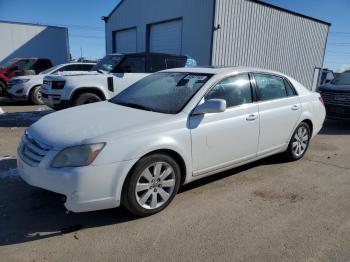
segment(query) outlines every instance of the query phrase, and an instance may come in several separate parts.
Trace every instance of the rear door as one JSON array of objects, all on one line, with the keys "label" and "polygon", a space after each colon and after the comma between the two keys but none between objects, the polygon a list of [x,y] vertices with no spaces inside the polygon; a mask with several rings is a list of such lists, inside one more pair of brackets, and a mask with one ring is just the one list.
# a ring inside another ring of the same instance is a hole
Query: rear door
[{"label": "rear door", "polygon": [[300,100],[290,82],[281,76],[271,74],[259,73],[255,73],[254,75],[257,91],[259,103],[260,129],[258,152],[258,156],[270,153],[279,150],[287,144],[289,143],[290,137],[296,126],[301,114],[301,107]]}]

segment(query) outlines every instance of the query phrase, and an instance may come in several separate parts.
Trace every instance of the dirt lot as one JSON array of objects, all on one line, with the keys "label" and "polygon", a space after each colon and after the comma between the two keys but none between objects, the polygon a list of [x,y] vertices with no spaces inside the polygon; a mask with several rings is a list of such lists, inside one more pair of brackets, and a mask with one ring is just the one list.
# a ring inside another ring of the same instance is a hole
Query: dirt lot
[{"label": "dirt lot", "polygon": [[[265,160],[213,176],[184,187],[169,207],[164,211],[152,217],[137,219],[122,209],[118,209],[78,214],[66,213],[57,195],[27,185],[16,176],[16,148],[25,127],[48,112],[44,106],[14,105],[0,101],[0,108],[13,114],[0,114],[0,157],[8,156],[0,161],[0,260],[5,261],[216,261],[350,261],[350,123],[327,121],[321,133],[312,141],[309,151],[303,160],[292,163],[286,163],[279,157],[272,157]],[[32,111],[26,114],[20,113],[24,111]],[[7,178],[3,174],[10,174]]]}]

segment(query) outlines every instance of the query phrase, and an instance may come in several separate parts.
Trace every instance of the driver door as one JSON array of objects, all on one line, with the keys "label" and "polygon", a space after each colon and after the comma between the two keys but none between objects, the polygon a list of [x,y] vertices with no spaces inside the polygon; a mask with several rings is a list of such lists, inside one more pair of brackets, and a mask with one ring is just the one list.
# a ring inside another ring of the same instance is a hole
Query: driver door
[{"label": "driver door", "polygon": [[230,166],[256,157],[258,144],[259,132],[259,120],[258,105],[253,102],[251,83],[248,74],[243,74],[232,76],[224,79],[214,86],[202,100],[215,99],[222,99],[226,100],[227,108],[225,112],[190,116],[189,121],[192,143],[192,153],[193,169],[194,175],[199,175]]}]

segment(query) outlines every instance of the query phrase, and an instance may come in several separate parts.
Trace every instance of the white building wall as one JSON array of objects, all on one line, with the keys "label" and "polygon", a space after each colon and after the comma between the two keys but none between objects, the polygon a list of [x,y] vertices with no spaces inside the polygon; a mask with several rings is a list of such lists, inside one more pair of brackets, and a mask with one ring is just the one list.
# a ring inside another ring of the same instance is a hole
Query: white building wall
[{"label": "white building wall", "polygon": [[289,75],[293,77],[310,89],[312,88],[315,68],[322,68],[328,33],[329,25],[324,23],[284,11],[270,7],[254,1],[244,0],[216,0],[215,21],[216,26],[220,25],[220,29],[216,30],[214,34],[212,60],[212,64],[216,66],[248,66],[257,67],[279,71]]},{"label": "white building wall", "polygon": [[182,37],[181,54],[185,55],[189,55],[195,58],[202,65],[209,65],[211,57],[211,43],[212,35],[213,13],[214,0],[127,0],[123,0],[115,11],[110,14],[106,27],[106,49],[107,53],[111,53],[115,51],[113,37],[116,31],[137,27],[137,52],[142,52],[147,51],[148,33],[148,25],[179,18],[182,18]]},{"label": "white building wall", "polygon": [[63,27],[57,27],[27,24],[6,22],[0,21],[0,34],[1,38],[0,49],[0,64],[5,62],[13,58],[30,57],[49,58],[54,65],[64,63],[66,63],[69,59],[68,29]]}]

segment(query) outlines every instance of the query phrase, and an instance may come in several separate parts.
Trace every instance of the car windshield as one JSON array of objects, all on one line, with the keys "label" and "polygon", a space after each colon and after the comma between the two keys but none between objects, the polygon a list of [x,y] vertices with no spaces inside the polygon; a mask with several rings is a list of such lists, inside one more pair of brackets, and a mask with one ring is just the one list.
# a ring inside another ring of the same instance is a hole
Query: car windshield
[{"label": "car windshield", "polygon": [[331,81],[331,84],[338,85],[350,85],[350,73],[344,73],[340,75]]},{"label": "car windshield", "polygon": [[38,74],[49,74],[49,73],[54,71],[60,67],[62,65],[57,65],[55,66],[54,66],[50,68],[45,70]]},{"label": "car windshield", "polygon": [[151,111],[170,114],[175,114],[181,111],[183,108],[202,86],[209,80],[212,75],[208,74],[181,72],[158,72],[150,75],[140,80],[132,85],[110,100],[110,102],[120,105]]},{"label": "car windshield", "polygon": [[123,56],[124,55],[107,55],[95,65],[92,67],[91,71],[98,71],[111,72],[119,63],[122,60]]},{"label": "car windshield", "polygon": [[19,59],[16,58],[9,60],[6,62],[0,65],[0,68],[8,68],[18,60]]}]

